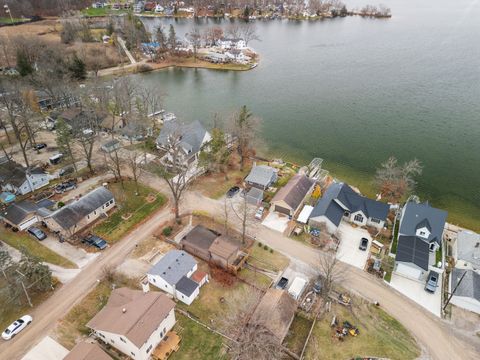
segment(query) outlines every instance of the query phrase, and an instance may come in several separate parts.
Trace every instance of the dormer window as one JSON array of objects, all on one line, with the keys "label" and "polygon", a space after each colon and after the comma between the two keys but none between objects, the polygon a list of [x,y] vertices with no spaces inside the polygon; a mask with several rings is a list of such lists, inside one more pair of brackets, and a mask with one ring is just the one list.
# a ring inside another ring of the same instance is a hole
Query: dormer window
[{"label": "dormer window", "polygon": [[354,218],[354,221],[359,222],[363,222],[364,219],[362,215],[360,214],[356,214]]}]

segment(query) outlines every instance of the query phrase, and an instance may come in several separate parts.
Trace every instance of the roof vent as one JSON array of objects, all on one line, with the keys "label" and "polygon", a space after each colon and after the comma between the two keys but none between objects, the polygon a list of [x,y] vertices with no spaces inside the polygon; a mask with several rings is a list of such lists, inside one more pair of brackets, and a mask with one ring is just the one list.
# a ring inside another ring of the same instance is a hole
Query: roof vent
[{"label": "roof vent", "polygon": [[126,313],[127,309],[125,308],[123,308],[122,311],[122,313]]}]

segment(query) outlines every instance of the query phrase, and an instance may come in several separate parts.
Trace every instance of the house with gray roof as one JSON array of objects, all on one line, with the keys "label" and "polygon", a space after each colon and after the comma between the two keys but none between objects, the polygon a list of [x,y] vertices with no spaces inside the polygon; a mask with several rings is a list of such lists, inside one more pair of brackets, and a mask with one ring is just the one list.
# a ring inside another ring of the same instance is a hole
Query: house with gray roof
[{"label": "house with gray roof", "polygon": [[423,203],[418,203],[411,201],[404,206],[401,213],[397,243],[397,252],[395,260],[395,267],[394,271],[401,275],[415,279],[423,279],[427,274],[430,266],[435,265],[435,252],[439,250],[442,244],[443,233],[447,216],[447,212],[430,206],[427,202]]},{"label": "house with gray roof", "polygon": [[451,303],[457,306],[479,314],[480,314],[480,274],[474,270],[454,268],[450,275],[450,293],[454,292],[454,293],[451,299]]},{"label": "house with gray roof", "polygon": [[181,161],[186,164],[190,165],[197,162],[200,151],[211,139],[211,135],[198,120],[193,121],[192,123],[186,124],[176,120],[165,122],[156,141],[157,148],[161,150],[167,151],[163,161],[169,162],[173,161],[172,156],[168,152],[171,148],[173,144],[178,144],[181,150]]},{"label": "house with gray roof", "polygon": [[149,283],[173,296],[177,299],[189,305],[190,305],[199,294],[199,290],[204,281],[197,282],[191,279],[192,275],[197,271],[197,263],[194,258],[183,250],[172,250],[167,253],[147,272],[147,276]]},{"label": "house with gray roof", "polygon": [[246,183],[251,186],[263,190],[267,189],[277,181],[277,170],[269,166],[265,165],[260,165],[256,166],[254,165],[249,174],[245,179]]},{"label": "house with gray roof", "polygon": [[44,200],[34,203],[26,200],[9,205],[1,214],[1,219],[8,225],[17,230],[22,231],[27,229],[42,220],[43,215],[51,213],[50,208],[55,204],[48,200]]},{"label": "house with gray roof", "polygon": [[480,234],[475,233],[471,231],[465,230],[461,230],[458,234],[456,242],[456,249],[455,258],[456,262],[455,267],[463,269],[471,269],[476,271],[480,271]]},{"label": "house with gray roof", "polygon": [[15,194],[24,195],[41,188],[49,184],[50,178],[49,174],[37,167],[29,168],[23,166],[8,158],[7,161],[0,163],[0,182],[1,190],[10,192]]},{"label": "house with gray roof", "polygon": [[389,212],[389,205],[363,196],[354,191],[348,184],[342,183],[333,183],[327,189],[323,195],[318,201],[311,213],[308,222],[311,227],[319,227],[324,224],[328,232],[333,234],[337,231],[338,227],[343,219],[359,226],[371,226],[381,230],[384,226]]},{"label": "house with gray roof", "polygon": [[115,200],[113,195],[105,186],[100,186],[87,194],[69,203],[57,210],[49,214],[42,219],[48,228],[52,231],[63,235],[69,237],[101,217],[106,217],[108,212],[115,206]]}]

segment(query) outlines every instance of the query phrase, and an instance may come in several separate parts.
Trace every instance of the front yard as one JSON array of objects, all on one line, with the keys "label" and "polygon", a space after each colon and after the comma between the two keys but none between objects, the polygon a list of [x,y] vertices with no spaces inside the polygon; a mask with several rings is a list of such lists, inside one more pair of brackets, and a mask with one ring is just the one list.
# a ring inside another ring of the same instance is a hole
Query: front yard
[{"label": "front yard", "polygon": [[108,186],[114,195],[117,206],[116,211],[103,221],[95,226],[92,230],[93,233],[104,238],[110,243],[114,243],[121,239],[123,236],[137,225],[163,206],[166,202],[166,197],[150,188],[139,183],[139,194],[135,195],[136,189],[134,181],[124,181],[124,188],[118,183],[113,183]]},{"label": "front yard", "polygon": [[249,169],[244,171],[236,170],[229,170],[227,173],[228,181],[225,177],[225,174],[221,173],[207,174],[196,179],[192,186],[192,190],[198,191],[203,194],[203,195],[213,199],[218,199],[225,195],[230,188],[234,186],[241,186],[245,177],[249,174]]},{"label": "front yard", "polygon": [[280,253],[269,248],[262,244],[257,242],[252,248],[252,252],[250,257],[247,262],[252,265],[256,267],[268,270],[277,272],[282,270],[286,268],[290,262],[288,258]]}]

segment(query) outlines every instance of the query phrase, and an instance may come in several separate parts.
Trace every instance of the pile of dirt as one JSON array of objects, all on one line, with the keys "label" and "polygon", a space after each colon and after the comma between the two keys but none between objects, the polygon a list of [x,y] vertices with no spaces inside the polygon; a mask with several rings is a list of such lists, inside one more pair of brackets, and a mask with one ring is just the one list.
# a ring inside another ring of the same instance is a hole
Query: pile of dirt
[{"label": "pile of dirt", "polygon": [[237,282],[237,278],[233,275],[221,268],[216,266],[210,266],[210,274],[213,279],[219,283],[224,287],[231,287]]}]

